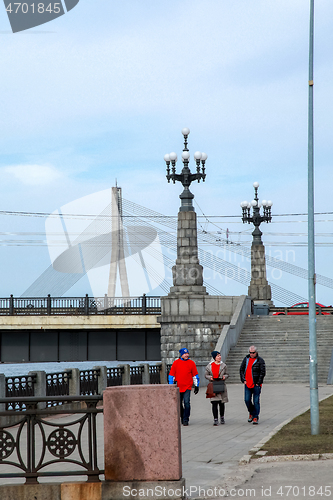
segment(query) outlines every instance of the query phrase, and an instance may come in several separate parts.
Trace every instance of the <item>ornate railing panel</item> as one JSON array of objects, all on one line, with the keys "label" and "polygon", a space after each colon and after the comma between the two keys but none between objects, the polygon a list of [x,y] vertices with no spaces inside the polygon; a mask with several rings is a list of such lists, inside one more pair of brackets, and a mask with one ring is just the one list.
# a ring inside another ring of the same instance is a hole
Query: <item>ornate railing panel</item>
[{"label": "ornate railing panel", "polygon": [[36,374],[29,375],[8,377],[5,378],[6,383],[5,394],[7,398],[12,398],[11,402],[6,401],[6,410],[18,410],[18,411],[26,409],[24,403],[19,403],[16,398],[20,398],[25,397],[34,396],[34,385],[36,382]]},{"label": "ornate railing panel", "polygon": [[[69,381],[71,377],[71,372],[70,370],[66,372],[62,372],[52,373],[46,374],[46,396],[65,396],[69,395]],[[57,406],[59,402],[53,401],[49,401],[47,404],[48,407]]]},{"label": "ornate railing panel", "polygon": [[90,370],[86,370],[80,371],[80,395],[93,395],[98,394],[98,377],[100,373],[100,369],[92,369]]},{"label": "ornate railing panel", "polygon": [[49,295],[46,297],[18,298],[11,296],[8,298],[0,298],[0,315],[94,315],[99,314],[103,315],[134,314],[161,314],[160,297],[148,297],[144,295],[140,297],[123,297],[119,298],[106,296],[94,298],[87,295],[84,297],[52,297]]},{"label": "ornate railing panel", "polygon": [[130,369],[130,383],[131,385],[135,385],[142,384],[142,375],[144,371],[144,367],[142,366],[131,366]]},{"label": "ornate railing panel", "polygon": [[111,368],[107,368],[107,386],[115,386],[122,385],[122,376],[124,372],[124,368],[122,367],[109,367]]},{"label": "ornate railing panel", "polygon": [[[17,403],[26,407],[26,411],[14,412],[22,417],[16,425],[7,425],[0,427],[0,478],[17,477],[24,477],[27,483],[38,483],[38,477],[88,475],[88,481],[99,481],[99,475],[105,472],[98,467],[97,432],[97,416],[104,410],[96,407],[102,396],[65,397],[54,397],[59,402],[66,402],[83,401],[87,404],[85,409],[66,410],[66,414],[74,415],[72,417],[60,418],[63,409],[57,408],[37,409],[38,403],[46,403],[48,398],[20,398],[16,401],[10,401],[9,404],[13,405]],[[1,473],[1,465],[11,466],[12,472]],[[8,417],[13,412],[0,412],[0,417]],[[0,403],[9,403],[4,399],[0,399]],[[68,465],[74,466],[72,470],[68,470]]]},{"label": "ornate railing panel", "polygon": [[150,365],[149,368],[149,376],[150,384],[161,384],[160,379],[161,365]]}]

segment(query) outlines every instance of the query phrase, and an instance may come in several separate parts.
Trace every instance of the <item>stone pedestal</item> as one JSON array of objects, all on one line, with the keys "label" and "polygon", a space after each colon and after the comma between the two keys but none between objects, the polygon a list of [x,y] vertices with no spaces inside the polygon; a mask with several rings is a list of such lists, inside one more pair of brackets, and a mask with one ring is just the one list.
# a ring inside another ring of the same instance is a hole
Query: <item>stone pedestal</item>
[{"label": "stone pedestal", "polygon": [[211,350],[214,350],[224,325],[229,324],[240,297],[215,296],[194,294],[179,294],[174,296],[170,293],[167,297],[161,297],[161,316],[157,318],[161,325],[161,359],[168,364],[172,363],[179,355],[179,349],[186,346],[190,352],[190,357],[196,362],[209,362]]},{"label": "stone pedestal", "polygon": [[255,304],[264,304],[273,305],[271,298],[271,288],[267,281],[266,274],[265,249],[264,244],[252,243],[251,250],[251,280],[250,285],[248,288],[248,294],[252,299]]},{"label": "stone pedestal", "polygon": [[177,255],[176,264],[172,269],[174,286],[170,288],[169,296],[194,294],[207,295],[206,289],[203,285],[203,267],[199,264],[197,240],[197,224],[196,213],[193,211],[179,211],[178,216],[177,241]]},{"label": "stone pedestal", "polygon": [[119,386],[106,388],[103,395],[104,413],[105,478],[110,481],[179,481],[182,475],[179,392],[177,387],[172,385],[159,385],[137,386]]},{"label": "stone pedestal", "polygon": [[208,363],[211,351],[214,350],[224,325],[229,324],[233,313],[238,302],[238,297],[210,296],[203,285],[203,267],[199,264],[197,238],[197,221],[196,214],[192,206],[192,210],[184,211],[180,210],[178,214],[177,245],[177,256],[176,263],[173,267],[173,284],[167,297],[161,297],[161,315],[158,319],[161,325],[161,359],[170,365],[179,355],[179,349],[186,346],[190,352],[190,356],[195,362]]}]

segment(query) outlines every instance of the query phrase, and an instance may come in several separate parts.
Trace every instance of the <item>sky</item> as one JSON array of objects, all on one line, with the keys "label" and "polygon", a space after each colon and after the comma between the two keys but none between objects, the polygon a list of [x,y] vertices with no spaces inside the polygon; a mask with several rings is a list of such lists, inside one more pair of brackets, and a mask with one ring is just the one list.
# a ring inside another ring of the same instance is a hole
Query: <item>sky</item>
[{"label": "sky", "polygon": [[[304,215],[307,211],[307,150],[309,1],[303,0],[167,0],[121,0],[80,0],[77,6],[60,18],[39,27],[13,34],[4,7],[0,8],[1,66],[0,88],[2,119],[0,123],[0,246],[2,267],[0,297],[20,296],[51,263],[45,236],[45,217],[9,215],[5,212],[50,213],[75,200],[114,186],[116,181],[126,199],[169,216],[177,216],[181,186],[166,183],[164,153],[183,151],[181,128],[190,127],[189,146],[191,154],[198,150],[208,153],[206,182],[192,185],[200,228],[224,239],[228,228],[230,241],[251,246],[251,226],[242,224],[240,202],[253,199],[253,181],[259,182],[259,198],[273,200],[271,225],[261,224],[267,253],[307,269],[307,223]],[[316,273],[332,278],[331,254],[333,230],[333,213],[331,200],[333,143],[331,121],[333,114],[332,84],[333,78],[333,4],[331,0],[316,0],[315,5],[314,102],[315,110],[315,189]],[[308,297],[307,280],[267,268],[268,280],[303,297]],[[246,285],[219,277],[211,283],[225,295],[247,294]],[[333,289],[317,285],[317,301],[329,306],[333,302]],[[89,282],[84,277],[66,295],[90,294]],[[249,268],[240,258],[228,253],[227,259]]]}]

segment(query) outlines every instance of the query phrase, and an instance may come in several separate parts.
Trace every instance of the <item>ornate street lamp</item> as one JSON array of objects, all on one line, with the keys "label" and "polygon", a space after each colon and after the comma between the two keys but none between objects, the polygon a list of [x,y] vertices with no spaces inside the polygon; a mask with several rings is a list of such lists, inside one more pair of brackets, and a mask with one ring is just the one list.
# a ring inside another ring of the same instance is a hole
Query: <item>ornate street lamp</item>
[{"label": "ornate street lamp", "polygon": [[[262,233],[259,228],[260,224],[263,222],[271,222],[272,218],[271,213],[272,201],[263,200],[260,204],[258,197],[258,191],[259,183],[254,181],[253,185],[255,192],[254,198],[250,203],[244,200],[241,204],[242,210],[242,219],[243,223],[252,223],[256,227],[252,233],[253,237],[251,248],[251,278],[250,285],[248,289],[248,295],[252,298],[254,305],[266,304],[267,305],[273,305],[271,298],[271,289],[266,277],[265,249],[261,239]],[[263,216],[260,212],[261,206],[263,206]],[[252,208],[252,216],[251,213],[251,206]]]},{"label": "ornate street lamp", "polygon": [[[258,191],[259,183],[254,181],[253,185],[255,192],[254,198],[251,202],[243,201],[241,205],[243,213],[242,214],[242,219],[243,223],[253,223],[255,227],[254,231],[252,232],[253,238],[253,244],[256,245],[262,244],[261,237],[262,233],[259,228],[260,224],[263,222],[271,222],[272,218],[271,213],[271,208],[273,204],[271,200],[268,201],[264,200],[260,203],[258,197]],[[260,209],[263,205],[263,215],[260,214]],[[252,217],[251,214],[251,206],[252,208]]]},{"label": "ornate street lamp", "polygon": [[[189,128],[183,128],[181,131],[184,137],[184,148],[182,154],[183,168],[180,174],[176,174],[176,170],[177,154],[174,152],[164,155],[164,159],[166,163],[167,179],[169,183],[171,179],[174,184],[176,180],[181,182],[184,188],[184,189],[180,196],[181,202],[180,211],[195,211],[192,202],[194,195],[190,192],[189,187],[192,181],[197,180],[200,182],[201,178],[204,182],[206,177],[205,170],[205,162],[208,157],[206,153],[202,153],[198,151],[194,153],[194,160],[195,158],[197,173],[192,174],[189,167],[190,152],[189,152],[187,140],[190,132]],[[170,171],[170,163],[171,165],[171,174]]]}]

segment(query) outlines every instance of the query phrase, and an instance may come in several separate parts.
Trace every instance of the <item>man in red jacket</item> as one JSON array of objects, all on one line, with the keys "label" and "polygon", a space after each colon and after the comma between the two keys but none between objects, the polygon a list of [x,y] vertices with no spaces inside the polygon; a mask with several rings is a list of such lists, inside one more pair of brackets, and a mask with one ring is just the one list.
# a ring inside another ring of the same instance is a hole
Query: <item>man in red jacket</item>
[{"label": "man in red jacket", "polygon": [[189,359],[189,352],[187,348],[183,348],[179,350],[180,358],[174,361],[174,362],[169,373],[168,380],[169,384],[176,382],[180,392],[180,401],[181,421],[184,426],[188,426],[190,413],[190,398],[192,386],[194,385],[194,394],[198,394],[199,390],[199,384],[200,382],[196,366],[193,360]]}]

